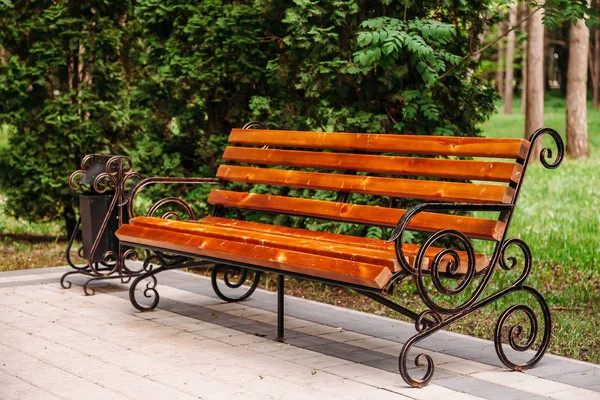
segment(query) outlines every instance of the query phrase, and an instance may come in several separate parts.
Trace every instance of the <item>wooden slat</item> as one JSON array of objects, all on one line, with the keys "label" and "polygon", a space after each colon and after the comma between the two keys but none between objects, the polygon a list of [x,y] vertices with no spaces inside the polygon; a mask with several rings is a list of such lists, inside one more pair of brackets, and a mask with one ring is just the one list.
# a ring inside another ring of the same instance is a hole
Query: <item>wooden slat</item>
[{"label": "wooden slat", "polygon": [[[226,218],[214,217],[205,217],[197,223],[236,228],[246,231],[261,232],[266,232],[279,235],[283,235],[295,238],[309,238],[320,242],[337,243],[351,246],[355,249],[376,249],[386,252],[386,257],[395,259],[394,243],[387,243],[386,241],[341,234],[336,234],[325,232],[312,231],[304,229],[293,228]],[[420,245],[405,243],[403,249],[405,255],[410,265],[413,265]],[[488,260],[487,255],[476,253],[476,270],[480,271],[488,265]],[[430,260],[442,249],[431,247],[426,253],[425,264],[425,268],[428,269]],[[461,261],[461,265],[459,265],[459,273],[465,273],[467,256],[464,251],[458,251]],[[394,261],[393,265],[398,271],[399,264]],[[445,266],[442,266],[440,270],[445,273]]]},{"label": "wooden slat", "polygon": [[120,241],[132,244],[157,247],[162,249],[221,259],[301,274],[368,287],[381,288],[387,283],[392,273],[387,267],[312,254],[226,240],[170,231],[127,224],[120,227],[116,234]]},{"label": "wooden slat", "polygon": [[203,223],[193,223],[182,221],[144,217],[138,217],[131,220],[130,225],[164,229],[171,231],[227,240],[249,244],[273,247],[281,249],[305,252],[329,257],[346,259],[350,261],[354,261],[385,266],[393,270],[399,270],[395,257],[390,257],[390,247],[357,247],[342,243],[329,241],[324,243],[312,237],[311,231],[303,230],[305,234],[293,236],[281,234],[275,230],[269,229],[273,225],[261,224],[266,226],[261,230],[255,227],[251,230],[245,229],[243,225],[229,225],[211,224],[209,219]]},{"label": "wooden slat", "polygon": [[470,180],[509,182],[513,179],[515,166],[520,165],[513,162],[499,162],[408,157],[322,152],[238,147],[228,146],[223,155],[224,160],[263,165],[275,165],[305,168],[313,168],[358,171],[385,174],[390,174]]},{"label": "wooden slat", "polygon": [[[399,271],[401,268],[397,262],[393,244],[383,241],[322,232],[316,232],[308,230],[213,217],[208,217],[198,221],[180,221],[146,217],[138,217],[131,220],[130,224],[136,226],[215,239],[220,239],[247,244],[270,247],[285,250],[295,251],[320,256],[377,265],[386,267],[393,271]],[[407,244],[403,248],[408,262],[412,265],[420,246]],[[487,256],[478,253],[476,260],[476,267],[478,271],[487,266]],[[426,252],[425,268],[429,268],[429,261],[442,249],[436,248],[431,248]],[[458,251],[461,261],[458,272],[465,274],[467,266],[466,262],[467,257],[465,252]],[[442,265],[441,272],[445,272],[446,265]]]},{"label": "wooden slat", "polygon": [[514,190],[506,186],[420,180],[348,175],[262,168],[222,165],[217,172],[217,177],[223,180],[230,181],[293,187],[321,190],[326,190],[368,194],[397,197],[452,202],[501,203],[511,201]]},{"label": "wooden slat", "polygon": [[254,130],[232,129],[229,139],[231,143],[262,146],[274,146],[365,151],[372,152],[389,152],[409,154],[443,155],[502,158],[525,158],[530,143],[523,139],[509,139],[406,135],[345,133],[316,132],[270,130]]},{"label": "wooden slat", "polygon": [[[391,208],[387,208],[289,197],[220,190],[212,190],[207,201],[211,204],[229,207],[288,214],[332,220],[390,227],[395,227],[406,210]],[[470,237],[488,240],[500,240],[504,231],[504,225],[501,221],[454,215],[431,213],[419,213],[412,221],[409,226],[410,229],[430,232],[448,228],[456,229]]]}]

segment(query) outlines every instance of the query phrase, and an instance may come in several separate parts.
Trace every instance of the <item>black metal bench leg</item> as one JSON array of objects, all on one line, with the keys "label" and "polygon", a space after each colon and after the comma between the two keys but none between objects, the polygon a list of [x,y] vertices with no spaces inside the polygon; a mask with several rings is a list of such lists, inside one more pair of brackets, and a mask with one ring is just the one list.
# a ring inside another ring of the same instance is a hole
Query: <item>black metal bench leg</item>
[{"label": "black metal bench leg", "polygon": [[278,281],[277,282],[277,340],[284,341],[284,275],[279,274],[277,277]]}]

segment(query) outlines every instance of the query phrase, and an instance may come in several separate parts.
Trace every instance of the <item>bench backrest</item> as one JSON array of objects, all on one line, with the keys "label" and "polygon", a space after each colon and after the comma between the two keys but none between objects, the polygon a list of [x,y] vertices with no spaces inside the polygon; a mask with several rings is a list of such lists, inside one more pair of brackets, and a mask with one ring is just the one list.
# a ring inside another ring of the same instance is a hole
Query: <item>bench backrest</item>
[{"label": "bench backrest", "polygon": [[[505,139],[378,134],[335,133],[246,129],[233,129],[228,140],[233,145],[227,147],[223,155],[225,161],[248,165],[220,165],[216,176],[223,181],[312,189],[344,193],[356,193],[424,201],[499,204],[510,204],[515,202],[516,189],[522,176],[524,160],[528,153],[530,141],[519,139]],[[287,214],[388,227],[394,227],[405,211],[400,209],[346,203],[347,195],[331,201],[224,190],[212,190],[208,202],[217,206]],[[424,213],[417,216],[409,227],[416,230],[431,231],[459,226],[467,236],[489,240],[500,240],[506,226],[502,219],[487,219],[444,214]],[[472,157],[480,160],[463,160],[455,157]],[[451,158],[436,158],[430,156],[448,156]]]}]

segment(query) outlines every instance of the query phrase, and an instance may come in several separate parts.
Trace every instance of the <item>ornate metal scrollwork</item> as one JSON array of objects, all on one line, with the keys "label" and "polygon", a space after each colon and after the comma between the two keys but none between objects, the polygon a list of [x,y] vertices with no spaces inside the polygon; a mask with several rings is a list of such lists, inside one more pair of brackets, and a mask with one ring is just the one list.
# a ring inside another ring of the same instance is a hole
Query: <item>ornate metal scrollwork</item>
[{"label": "ornate metal scrollwork", "polygon": [[[417,288],[422,299],[431,309],[441,314],[453,314],[461,311],[467,308],[475,302],[479,294],[477,290],[464,302],[460,305],[450,308],[437,304],[427,292],[426,286],[423,280],[424,276],[431,276],[434,286],[438,292],[447,296],[455,296],[463,292],[472,282],[475,275],[475,253],[470,241],[465,235],[455,230],[449,229],[445,229],[437,232],[431,235],[421,246],[415,260],[415,265],[417,270],[416,279]],[[448,277],[459,279],[458,273],[461,261],[458,252],[453,249],[443,249],[436,254],[431,263],[429,270],[425,270],[425,256],[434,243],[443,238],[448,238],[448,237],[456,239],[462,244],[467,255],[467,268],[465,273],[461,274],[460,283],[454,288],[450,288],[444,285],[440,276],[442,272]],[[441,270],[443,261],[447,261],[445,271]]]},{"label": "ornate metal scrollwork", "polygon": [[[413,387],[421,388],[428,384],[433,376],[435,370],[435,366],[432,358],[428,354],[422,353],[418,354],[415,360],[415,366],[419,368],[426,366],[426,370],[422,378],[416,379],[410,376],[407,365],[409,351],[416,342],[422,339],[418,334],[405,343],[400,353],[398,363],[401,376],[406,383]],[[425,360],[426,365],[423,364],[423,360]]]},{"label": "ornate metal scrollwork", "polygon": [[[420,333],[426,330],[434,327],[442,323],[443,320],[440,314],[435,311],[431,310],[427,310],[422,312],[415,321],[415,327],[416,331]],[[430,317],[433,319],[428,319]]]},{"label": "ornate metal scrollwork", "polygon": [[[142,269],[143,273],[136,278],[132,283],[129,290],[129,298],[132,305],[140,311],[149,311],[155,309],[161,299],[156,289],[157,281],[155,274],[163,270],[168,269],[168,265],[165,259],[157,254],[152,255],[148,254],[144,261]],[[146,286],[142,291],[144,298],[151,299],[150,305],[144,305],[137,301],[136,294],[137,285],[146,280]],[[155,265],[163,265],[163,267],[155,268]]]},{"label": "ornate metal scrollwork", "polygon": [[254,276],[251,281],[250,285],[246,291],[240,291],[236,297],[224,293],[218,286],[219,274],[224,274],[222,279],[226,286],[231,289],[238,289],[243,287],[243,285],[248,279],[249,270],[246,268],[231,266],[223,264],[215,264],[212,270],[211,277],[211,283],[214,291],[220,299],[229,302],[238,302],[250,297],[257,287],[259,283],[261,275],[259,271],[254,271]]},{"label": "ornate metal scrollwork", "polygon": [[[122,224],[126,216],[125,211],[121,205],[131,181],[140,181],[141,175],[133,170],[134,166],[130,158],[123,156],[111,156],[95,154],[90,154],[83,158],[81,164],[81,169],[73,172],[69,178],[69,185],[73,190],[81,191],[85,188],[81,182],[88,172],[93,172],[92,176],[96,174],[93,181],[88,182],[91,191],[99,194],[103,194],[110,190],[114,192],[105,217],[97,233],[86,260],[87,265],[77,266],[71,261],[70,250],[75,239],[80,223],[77,224],[67,248],[67,263],[76,270],[65,273],[61,278],[61,284],[63,288],[71,288],[71,282],[66,279],[69,275],[80,274],[90,277],[83,286],[84,294],[89,295],[95,292],[87,286],[93,281],[117,278],[126,281],[133,276],[137,276],[141,271],[130,268],[126,261],[134,261],[138,259],[138,255],[135,249],[126,249],[119,244],[115,251],[111,250],[104,253],[100,257],[96,257],[100,242],[105,233],[116,206],[118,215],[118,227]],[[103,170],[93,170],[103,164]]]},{"label": "ornate metal scrollwork", "polygon": [[514,269],[518,264],[517,258],[513,256],[507,257],[507,250],[512,246],[517,246],[523,253],[524,258],[523,261],[523,269],[521,274],[519,277],[511,286],[515,287],[523,284],[531,272],[532,266],[532,256],[530,248],[523,240],[516,238],[512,238],[504,241],[499,252],[498,263],[503,270],[509,271]]},{"label": "ornate metal scrollwork", "polygon": [[[502,340],[503,332],[508,332],[508,343],[512,349],[518,352],[524,352],[532,348],[536,342],[539,329],[539,325],[537,316],[532,308],[524,304],[514,305],[505,310],[498,319],[495,330],[494,337],[494,341],[496,352],[499,358],[504,365],[513,370],[520,371],[531,368],[538,363],[544,354],[549,344],[551,333],[551,319],[549,307],[539,292],[528,286],[522,286],[521,290],[531,294],[538,303],[541,309],[544,320],[544,329],[541,342],[536,352],[531,359],[525,362],[517,364],[509,360],[504,350]],[[527,319],[528,329],[527,334],[523,335],[525,331],[522,325],[513,325],[507,331],[504,326],[510,318],[519,313],[523,313]]]},{"label": "ornate metal scrollwork", "polygon": [[548,162],[548,159],[553,158],[552,150],[549,148],[542,148],[539,155],[540,161],[545,168],[551,169],[555,169],[562,163],[564,156],[564,143],[558,132],[550,128],[541,128],[534,132],[529,139],[531,144],[527,158],[528,160],[534,149],[534,144],[545,135],[551,136],[557,147],[557,152],[556,156],[552,162]]},{"label": "ornate metal scrollwork", "polygon": [[[126,198],[122,201],[121,206],[127,206],[128,214],[133,219],[136,215],[134,204],[135,196],[145,187],[152,184],[214,184],[218,184],[219,180],[215,178],[180,178],[158,177],[147,178],[140,181],[131,189]],[[183,199],[175,197],[166,197],[154,203],[145,216],[154,216],[157,210],[164,205],[173,203],[181,206],[190,220],[195,220],[195,215],[191,206]],[[169,211],[162,216],[170,218],[173,217],[181,219],[180,215],[172,211]]]}]

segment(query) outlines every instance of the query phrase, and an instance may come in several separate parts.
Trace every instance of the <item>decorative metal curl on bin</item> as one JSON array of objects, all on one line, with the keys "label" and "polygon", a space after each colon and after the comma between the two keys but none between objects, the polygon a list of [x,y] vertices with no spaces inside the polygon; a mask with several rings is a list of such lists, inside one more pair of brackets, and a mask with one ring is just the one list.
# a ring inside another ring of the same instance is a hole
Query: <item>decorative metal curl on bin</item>
[{"label": "decorative metal curl on bin", "polygon": [[[62,276],[60,281],[62,288],[70,288],[72,284],[67,278],[71,275],[84,275],[87,279],[83,286],[83,290],[86,295],[94,294],[94,290],[88,287],[92,281],[110,279],[120,279],[124,283],[144,272],[143,267],[136,269],[131,267],[131,261],[137,261],[139,256],[136,250],[121,245],[115,235],[116,230],[130,219],[126,208],[122,204],[127,194],[127,187],[130,183],[141,180],[141,175],[134,171],[134,164],[129,157],[95,154],[91,154],[83,157],[80,169],[72,173],[69,179],[69,186],[80,194],[80,215],[66,249],[66,260],[73,269]],[[71,258],[71,249],[81,229],[82,244],[77,254],[86,261],[85,265],[76,265]]]}]

